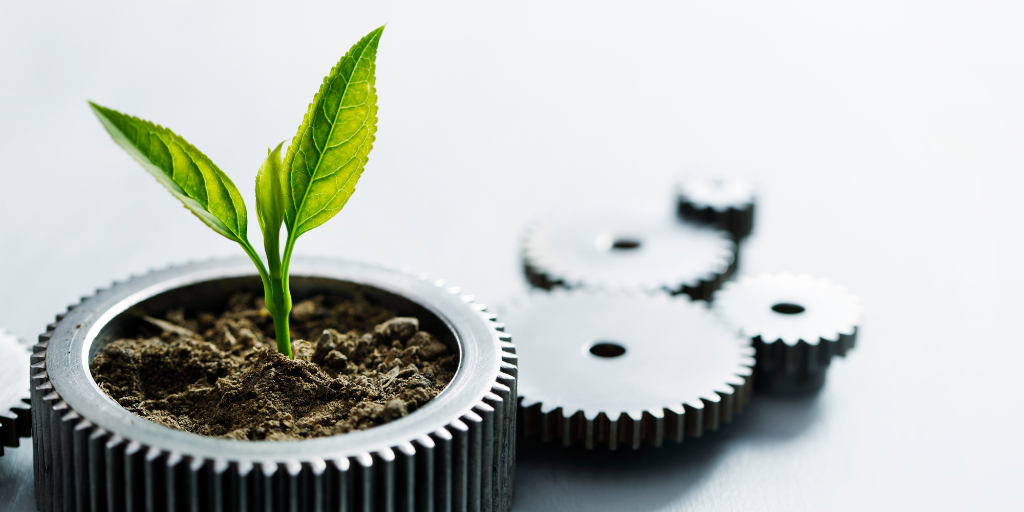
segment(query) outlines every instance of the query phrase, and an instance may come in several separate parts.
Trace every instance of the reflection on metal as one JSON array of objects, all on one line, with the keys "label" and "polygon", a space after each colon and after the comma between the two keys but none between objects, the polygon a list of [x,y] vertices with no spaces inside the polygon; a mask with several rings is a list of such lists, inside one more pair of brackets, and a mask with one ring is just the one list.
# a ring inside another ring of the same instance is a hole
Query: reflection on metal
[{"label": "reflection on metal", "polygon": [[520,427],[526,435],[538,434],[546,441],[559,440],[563,445],[582,444],[587,448],[604,447],[614,450],[620,445],[638,449],[642,441],[660,447],[665,440],[681,442],[684,436],[700,437],[704,430],[715,430],[742,409],[749,397],[754,352],[746,341],[721,325],[702,303],[662,293],[658,295],[560,290],[548,293],[536,293],[528,299],[498,310],[511,330],[516,333],[518,354],[522,360],[520,386]]},{"label": "reflection on metal", "polygon": [[707,300],[734,271],[736,260],[736,244],[726,232],[694,223],[683,222],[670,215],[644,215],[637,212],[597,211],[558,212],[534,222],[527,230],[522,247],[524,270],[530,283],[541,288],[587,288],[626,291],[666,291],[673,294],[684,293],[695,299]]},{"label": "reflection on metal", "polygon": [[745,277],[727,284],[715,295],[712,308],[720,318],[744,337],[751,339],[757,353],[755,380],[758,390],[785,391],[815,390],[823,385],[826,371],[834,355],[843,356],[854,346],[863,310],[857,298],[842,288],[822,279],[816,279],[806,275],[767,274],[754,277]]}]

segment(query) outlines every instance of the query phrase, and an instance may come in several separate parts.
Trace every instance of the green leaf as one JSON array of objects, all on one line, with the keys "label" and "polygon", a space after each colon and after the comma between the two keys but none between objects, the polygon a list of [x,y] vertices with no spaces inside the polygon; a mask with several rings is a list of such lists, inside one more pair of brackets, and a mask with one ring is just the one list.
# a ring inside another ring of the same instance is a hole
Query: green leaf
[{"label": "green leaf", "polygon": [[264,163],[259,170],[256,179],[256,206],[258,218],[264,236],[277,234],[284,219],[284,206],[285,200],[283,190],[283,183],[284,177],[282,172],[281,155],[280,155],[283,142],[272,151],[268,147],[268,156]]},{"label": "green leaf", "polygon": [[113,139],[176,197],[195,215],[212,229],[231,240],[241,243],[246,240],[247,218],[244,202],[233,182],[205,155],[181,137],[169,130],[153,123],[120,113],[90,102],[90,106]]},{"label": "green leaf", "polygon": [[300,235],[328,221],[344,207],[352,193],[366,163],[375,138],[377,114],[375,82],[375,59],[378,43],[384,28],[380,27],[356,43],[331,71],[314,97],[296,135],[291,142],[284,160],[285,178],[285,220],[291,244]]}]

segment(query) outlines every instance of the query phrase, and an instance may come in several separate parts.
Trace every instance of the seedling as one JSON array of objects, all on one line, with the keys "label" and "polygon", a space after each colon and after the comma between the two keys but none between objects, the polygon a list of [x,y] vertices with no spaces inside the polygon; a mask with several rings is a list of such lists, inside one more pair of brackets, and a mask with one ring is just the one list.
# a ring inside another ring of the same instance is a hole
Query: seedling
[{"label": "seedling", "polygon": [[[263,237],[267,261],[266,266],[248,240],[246,207],[235,185],[207,156],[169,129],[95,104],[90,105],[112,138],[201,220],[216,232],[239,244],[257,267],[264,286],[266,307],[273,318],[278,351],[292,358],[289,323],[292,301],[289,288],[289,264],[298,237],[330,220],[343,208],[354,191],[375,139],[376,126],[375,55],[384,27],[379,27],[357,42],[324,79],[282,161],[280,153],[283,142],[268,154],[256,177],[256,211]],[[287,229],[283,253],[280,248],[282,223]]]}]

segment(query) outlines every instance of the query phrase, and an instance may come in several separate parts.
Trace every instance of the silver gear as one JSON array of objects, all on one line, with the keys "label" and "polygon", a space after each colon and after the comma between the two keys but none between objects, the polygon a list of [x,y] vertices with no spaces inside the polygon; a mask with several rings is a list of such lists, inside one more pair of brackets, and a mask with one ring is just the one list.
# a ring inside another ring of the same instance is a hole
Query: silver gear
[{"label": "silver gear", "polygon": [[4,455],[4,447],[16,447],[20,445],[19,438],[29,437],[31,433],[31,416],[29,402],[29,352],[15,337],[0,328],[0,456]]},{"label": "silver gear", "polygon": [[559,212],[535,221],[528,229],[522,243],[523,268],[531,284],[546,289],[557,287],[603,289],[621,291],[667,291],[674,294],[685,293],[695,299],[707,300],[735,270],[736,243],[724,232],[692,223],[682,222],[672,216],[605,210]]},{"label": "silver gear", "polygon": [[747,237],[753,230],[756,194],[753,184],[746,179],[691,175],[677,181],[677,207],[679,216],[687,220],[712,225],[730,232],[737,241]]},{"label": "silver gear", "polygon": [[129,331],[137,316],[189,299],[218,303],[243,283],[255,291],[263,290],[248,259],[219,260],[184,265],[136,277],[90,296],[61,316],[40,337],[33,358],[32,392],[37,505],[41,511],[74,510],[280,510],[303,511],[340,510],[506,510],[510,507],[515,447],[516,350],[495,317],[469,296],[422,275],[329,260],[296,257],[292,272],[292,290],[299,293],[337,289],[386,299],[434,316],[460,351],[460,366],[451,384],[430,403],[406,417],[367,430],[295,442],[243,442],[199,436],[142,420],[106,397],[92,379],[87,363],[101,344]]},{"label": "silver gear", "polygon": [[565,446],[581,443],[588,449],[601,445],[613,451],[621,444],[638,450],[642,441],[660,447],[665,439],[680,443],[685,436],[700,437],[704,430],[716,430],[742,409],[750,394],[749,380],[754,362],[751,346],[719,323],[703,303],[664,294],[636,294],[559,290],[549,293],[536,293],[521,303],[499,309],[509,328],[516,332],[518,353],[523,361],[520,371],[520,430],[527,435],[539,434],[544,441],[559,440]]},{"label": "silver gear", "polygon": [[833,356],[844,356],[855,344],[862,315],[862,308],[858,299],[843,288],[822,279],[816,279],[806,275],[794,275],[782,273],[745,277],[726,284],[714,297],[712,308],[721,319],[745,337],[751,339],[756,351],[755,381],[757,388],[772,391],[789,391],[812,390],[823,385],[826,371]]}]

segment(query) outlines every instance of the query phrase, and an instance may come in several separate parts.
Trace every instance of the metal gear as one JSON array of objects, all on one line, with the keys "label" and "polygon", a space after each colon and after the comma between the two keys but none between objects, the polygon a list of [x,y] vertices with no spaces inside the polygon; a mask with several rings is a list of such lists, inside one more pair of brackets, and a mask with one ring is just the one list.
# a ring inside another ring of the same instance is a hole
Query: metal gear
[{"label": "metal gear", "polygon": [[16,447],[20,445],[19,438],[29,437],[31,433],[31,415],[29,403],[29,352],[15,337],[0,329],[0,456],[4,455],[4,447]]},{"label": "metal gear", "polygon": [[551,289],[555,287],[603,289],[625,291],[667,291],[673,294],[684,293],[695,299],[707,300],[735,270],[736,243],[724,232],[692,223],[682,222],[672,216],[602,210],[555,213],[534,222],[528,229],[522,243],[522,254],[524,270],[530,283],[540,288]]},{"label": "metal gear", "polygon": [[778,392],[813,390],[823,385],[826,371],[833,355],[844,356],[855,344],[863,309],[855,296],[826,280],[803,275],[796,276],[784,273],[742,278],[726,284],[715,296],[711,307],[721,319],[751,341],[756,350],[755,386],[759,389]]},{"label": "metal gear", "polygon": [[738,178],[723,178],[693,175],[681,179],[677,184],[677,206],[679,216],[684,219],[715,226],[730,232],[738,241],[752,233],[755,211],[755,189],[749,181]]},{"label": "metal gear", "polygon": [[704,430],[716,430],[742,409],[750,394],[749,381],[754,363],[752,348],[741,338],[720,324],[704,304],[662,294],[636,294],[560,290],[535,294],[519,304],[499,309],[510,329],[516,331],[518,352],[523,361],[520,372],[520,431],[528,435],[539,434],[544,441],[559,440],[565,446],[582,443],[588,450],[601,445],[613,451],[621,444],[638,450],[642,441],[660,447],[666,439],[679,443],[685,436],[700,437]]},{"label": "metal gear", "polygon": [[250,261],[238,259],[189,264],[136,277],[84,299],[50,325],[35,347],[32,367],[36,498],[41,511],[74,510],[279,510],[302,511],[341,510],[507,510],[510,506],[514,469],[517,374],[515,348],[494,317],[467,295],[421,275],[332,260],[295,258],[291,281],[293,293],[361,293],[401,312],[417,315],[460,353],[460,365],[450,385],[431,402],[404,418],[370,429],[336,436],[291,442],[250,442],[202,437],[142,420],[106,397],[94,382],[87,364],[102,345],[129,332],[140,316],[186,301],[198,308],[221,304],[228,294],[239,289],[263,290]]}]

